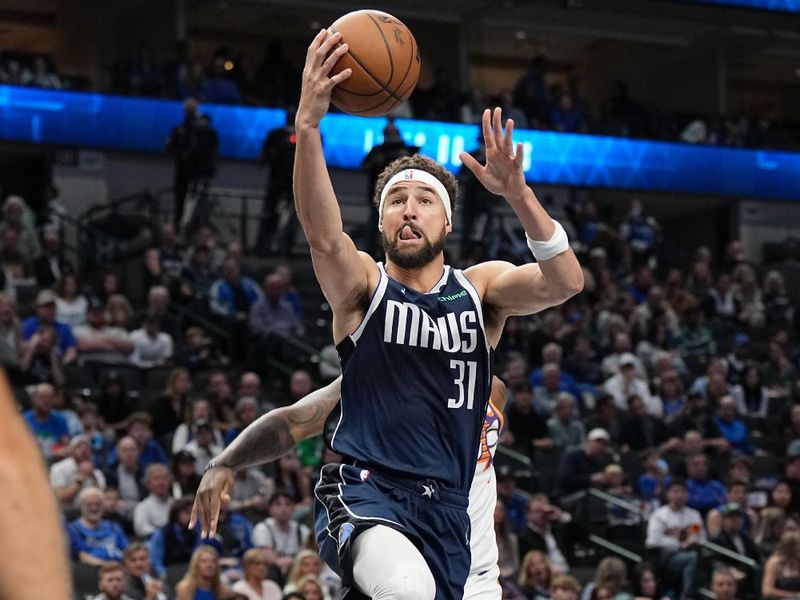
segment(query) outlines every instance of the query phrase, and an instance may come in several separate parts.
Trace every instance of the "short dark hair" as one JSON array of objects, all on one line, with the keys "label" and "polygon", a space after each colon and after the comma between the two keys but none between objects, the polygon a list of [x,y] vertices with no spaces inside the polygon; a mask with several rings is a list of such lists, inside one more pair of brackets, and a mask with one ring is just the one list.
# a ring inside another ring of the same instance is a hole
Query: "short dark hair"
[{"label": "short dark hair", "polygon": [[746,489],[750,486],[744,481],[740,480],[736,480],[732,482],[731,482],[729,486],[728,487],[729,490],[736,486],[744,487]]},{"label": "short dark hair", "polygon": [[450,197],[451,210],[455,213],[458,197],[458,184],[456,178],[440,164],[428,157],[418,154],[402,157],[391,162],[381,173],[376,182],[373,199],[374,206],[379,206],[381,194],[388,181],[396,174],[407,169],[415,169],[427,172],[435,177],[443,184]]},{"label": "short dark hair", "polygon": [[669,491],[673,487],[680,487],[687,490],[687,485],[684,479],[680,478],[673,478],[667,486],[666,491]]},{"label": "short dark hair", "polygon": [[274,503],[279,499],[284,498],[288,500],[294,504],[295,502],[294,496],[285,488],[279,488],[273,493],[269,499],[268,503],[268,507],[271,508]]}]

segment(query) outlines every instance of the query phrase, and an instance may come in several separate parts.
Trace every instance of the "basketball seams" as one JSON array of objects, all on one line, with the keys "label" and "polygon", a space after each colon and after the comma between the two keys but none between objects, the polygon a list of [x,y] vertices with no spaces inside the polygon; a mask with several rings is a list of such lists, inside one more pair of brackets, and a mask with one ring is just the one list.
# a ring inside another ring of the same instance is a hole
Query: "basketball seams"
[{"label": "basketball seams", "polygon": [[394,57],[393,55],[387,39],[380,25],[377,20],[373,17],[369,10],[364,12],[375,25],[379,32],[384,42],[385,49],[386,49],[389,61],[390,69],[387,85],[390,85],[393,79],[394,75]]}]

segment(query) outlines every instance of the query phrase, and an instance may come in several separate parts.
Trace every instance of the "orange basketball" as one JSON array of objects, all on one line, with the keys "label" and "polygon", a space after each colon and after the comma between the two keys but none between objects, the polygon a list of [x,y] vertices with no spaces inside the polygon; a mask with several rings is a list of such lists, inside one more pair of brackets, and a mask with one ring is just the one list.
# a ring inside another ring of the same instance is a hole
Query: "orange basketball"
[{"label": "orange basketball", "polygon": [[417,84],[420,67],[420,58],[418,46],[410,30],[398,19],[384,12],[373,10],[360,10],[346,14],[334,22],[329,30],[333,33],[342,33],[342,41],[348,43],[348,52],[338,60],[331,73],[333,75],[347,68],[353,69],[350,78],[333,88],[332,103],[341,110],[354,115],[365,116],[378,116],[387,114],[408,98]]}]

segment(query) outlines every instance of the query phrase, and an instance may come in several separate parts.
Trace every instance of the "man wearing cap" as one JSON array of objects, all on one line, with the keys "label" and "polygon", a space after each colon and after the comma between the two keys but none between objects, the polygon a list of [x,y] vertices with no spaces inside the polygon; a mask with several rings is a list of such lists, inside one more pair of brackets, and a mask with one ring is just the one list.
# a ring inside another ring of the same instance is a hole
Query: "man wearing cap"
[{"label": "man wearing cap", "polygon": [[603,470],[608,461],[607,451],[610,440],[608,432],[603,429],[597,428],[589,432],[582,447],[566,453],[562,458],[559,466],[556,484],[556,492],[558,496],[562,496],[587,489],[593,486],[601,487],[605,485],[605,475]]},{"label": "man wearing cap", "polygon": [[77,341],[77,351],[83,360],[106,363],[118,363],[127,361],[127,357],[133,351],[134,345],[127,331],[120,327],[114,327],[107,325],[107,319],[104,305],[100,299],[92,295],[88,300],[86,319],[86,324],[74,327],[74,334]]},{"label": "man wearing cap", "polygon": [[56,295],[51,289],[40,290],[36,297],[36,314],[24,320],[22,327],[22,338],[24,343],[31,344],[38,342],[38,338],[34,337],[43,326],[53,326],[56,331],[58,345],[62,355],[62,364],[67,364],[75,359],[77,355],[77,342],[70,326],[55,320],[56,314]]},{"label": "man wearing cap", "polygon": [[89,487],[95,487],[103,490],[106,486],[106,479],[102,472],[93,466],[90,441],[86,435],[77,435],[69,441],[69,456],[52,465],[50,469],[50,484],[54,491],[56,497],[64,508],[73,505],[80,491]]},{"label": "man wearing cap", "polygon": [[741,504],[734,502],[728,502],[719,509],[722,516],[722,528],[718,536],[712,539],[713,542],[734,552],[748,557],[757,563],[761,563],[761,555],[755,543],[747,531],[743,528],[744,508]]},{"label": "man wearing cap", "polygon": [[651,395],[647,382],[636,375],[636,358],[630,351],[620,355],[619,362],[619,372],[604,383],[604,390],[613,397],[618,410],[627,411],[628,398],[634,395],[638,396],[644,403],[648,414],[657,417],[661,417],[662,409],[659,399]]}]

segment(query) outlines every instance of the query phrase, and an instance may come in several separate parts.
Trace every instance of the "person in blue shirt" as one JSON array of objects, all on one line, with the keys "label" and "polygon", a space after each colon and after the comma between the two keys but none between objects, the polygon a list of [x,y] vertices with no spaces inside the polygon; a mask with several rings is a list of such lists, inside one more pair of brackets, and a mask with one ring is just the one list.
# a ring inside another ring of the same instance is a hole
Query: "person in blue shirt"
[{"label": "person in blue shirt", "polygon": [[58,340],[58,345],[62,355],[62,364],[67,364],[77,357],[77,341],[70,326],[55,320],[56,314],[56,295],[52,290],[44,289],[38,293],[35,301],[36,309],[35,315],[24,320],[22,326],[22,338],[24,342],[28,342],[44,326],[50,325],[55,328]]},{"label": "person in blue shirt", "polygon": [[22,414],[23,418],[32,431],[44,455],[48,459],[66,454],[69,437],[69,432],[66,420],[60,415],[52,411],[55,395],[55,391],[52,385],[43,383],[36,386],[31,398],[32,408]]},{"label": "person in blue shirt", "polygon": [[[542,349],[542,367],[535,370],[529,375],[529,381],[534,388],[542,385],[542,381],[543,369],[545,365],[553,363],[561,367],[563,352],[562,347],[558,344],[554,342],[545,345]],[[582,388],[573,376],[560,369],[559,376],[559,387],[560,391],[568,392],[577,398],[581,397]]]},{"label": "person in blue shirt", "polygon": [[224,261],[222,269],[223,277],[214,282],[209,293],[211,311],[218,315],[226,317],[242,318],[249,312],[250,308],[262,295],[261,289],[252,278],[241,275],[241,269],[239,263],[234,259],[229,258]]},{"label": "person in blue shirt", "polygon": [[720,481],[709,478],[708,459],[704,454],[700,453],[689,457],[686,464],[687,472],[686,486],[688,491],[688,506],[700,512],[703,517],[713,508],[717,508],[727,501],[727,489]]},{"label": "person in blue shirt", "polygon": [[192,496],[185,496],[174,503],[170,510],[170,515],[168,523],[153,534],[148,544],[152,567],[155,573],[160,577],[164,575],[168,566],[174,564],[183,564],[188,563],[194,550],[201,543],[199,522],[193,530],[189,530],[188,526],[194,500]]},{"label": "person in blue shirt", "polygon": [[729,395],[725,395],[719,400],[716,418],[714,420],[722,435],[730,445],[732,450],[749,455],[753,455],[753,449],[749,440],[749,433],[746,424],[742,420],[738,418],[736,402],[733,397]]},{"label": "person in blue shirt", "polygon": [[120,562],[123,558],[123,553],[128,544],[128,540],[120,526],[110,521],[103,519],[104,513],[104,496],[102,491],[97,488],[85,488],[77,498],[81,513],[81,517],[70,523],[67,528],[69,537],[71,555],[82,563],[93,566],[98,566],[111,562]]}]

